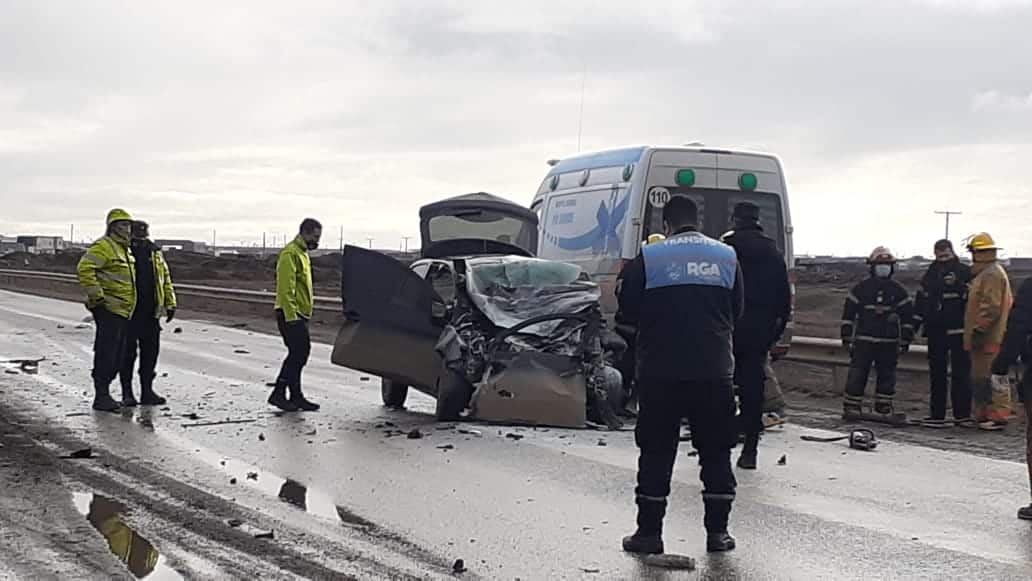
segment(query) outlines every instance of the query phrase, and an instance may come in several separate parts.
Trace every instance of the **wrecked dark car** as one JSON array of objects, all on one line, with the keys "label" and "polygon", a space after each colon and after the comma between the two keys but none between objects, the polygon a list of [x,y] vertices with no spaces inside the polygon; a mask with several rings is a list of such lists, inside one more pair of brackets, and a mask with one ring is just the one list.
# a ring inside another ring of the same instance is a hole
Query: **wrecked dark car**
[{"label": "wrecked dark car", "polygon": [[384,254],[352,246],[345,247],[342,263],[342,295],[345,319],[334,346],[332,363],[380,376],[383,402],[390,407],[403,407],[410,387],[436,398],[436,416],[441,420],[473,419],[517,424],[583,427],[590,421],[614,429],[621,425],[616,413],[624,403],[621,376],[611,364],[627,345],[604,327],[599,301],[601,292],[576,265],[533,258],[538,236],[537,215],[526,208],[481,192],[426,205],[420,210],[421,258],[408,267]]}]

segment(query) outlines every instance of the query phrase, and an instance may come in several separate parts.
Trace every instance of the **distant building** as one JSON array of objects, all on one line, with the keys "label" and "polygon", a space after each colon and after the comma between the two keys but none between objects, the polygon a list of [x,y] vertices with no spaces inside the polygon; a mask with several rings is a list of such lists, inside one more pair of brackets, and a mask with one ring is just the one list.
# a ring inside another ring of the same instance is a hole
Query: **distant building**
[{"label": "distant building", "polygon": [[18,236],[17,243],[22,244],[27,252],[34,254],[56,254],[57,251],[63,250],[65,246],[63,237],[57,236]]},{"label": "distant building", "polygon": [[190,241],[192,240],[159,239],[155,240],[155,244],[165,250],[177,250],[196,253],[209,253],[208,246],[205,242]]},{"label": "distant building", "polygon": [[26,250],[24,244],[19,243],[16,238],[0,237],[0,256],[5,256],[5,255],[17,252],[25,252]]}]

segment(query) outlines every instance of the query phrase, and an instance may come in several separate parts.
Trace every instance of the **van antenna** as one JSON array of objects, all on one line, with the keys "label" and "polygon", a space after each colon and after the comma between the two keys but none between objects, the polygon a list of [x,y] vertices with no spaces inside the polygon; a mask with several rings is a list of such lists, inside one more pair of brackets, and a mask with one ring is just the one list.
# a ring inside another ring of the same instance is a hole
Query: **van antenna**
[{"label": "van antenna", "polygon": [[580,100],[580,106],[578,123],[577,150],[578,154],[581,150],[583,122],[584,104],[585,97],[586,77],[586,67],[585,67],[582,74],[582,82]]}]

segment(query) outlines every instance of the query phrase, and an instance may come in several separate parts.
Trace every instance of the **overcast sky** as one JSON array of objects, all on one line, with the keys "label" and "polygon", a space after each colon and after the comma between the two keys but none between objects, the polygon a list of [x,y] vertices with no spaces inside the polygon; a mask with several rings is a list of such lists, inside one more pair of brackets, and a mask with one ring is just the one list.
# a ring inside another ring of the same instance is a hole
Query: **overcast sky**
[{"label": "overcast sky", "polygon": [[347,241],[398,247],[401,237],[418,235],[417,207],[431,200],[472,191],[490,191],[527,204],[547,170],[545,160],[576,153],[582,75],[586,72],[582,151],[630,144],[704,142],[709,145],[759,149],[780,154],[787,171],[797,253],[861,253],[885,243],[901,254],[927,253],[944,228],[936,208],[963,211],[953,222],[953,239],[988,229],[1011,255],[1032,255],[1032,163],[1032,2],[999,0],[654,1],[636,5],[602,0],[303,2],[73,2],[4,0],[0,10],[0,233],[62,233],[75,223],[77,238],[96,237],[108,208],[120,205],[152,223],[152,235],[220,241],[260,243],[262,233],[293,235],[300,218],[314,214],[326,225],[324,245],[335,246],[341,225]]}]

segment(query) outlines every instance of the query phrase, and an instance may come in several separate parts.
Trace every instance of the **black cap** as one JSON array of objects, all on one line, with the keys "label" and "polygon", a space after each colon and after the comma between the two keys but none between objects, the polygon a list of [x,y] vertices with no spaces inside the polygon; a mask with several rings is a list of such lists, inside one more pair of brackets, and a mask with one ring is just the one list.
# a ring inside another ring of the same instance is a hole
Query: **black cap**
[{"label": "black cap", "polygon": [[147,222],[140,220],[133,220],[131,230],[133,236],[137,238],[147,238],[149,235],[149,226]]},{"label": "black cap", "polygon": [[935,243],[934,248],[935,251],[939,251],[947,249],[954,251],[954,248],[951,241],[947,239],[940,239]]},{"label": "black cap", "polygon": [[760,210],[758,206],[750,202],[742,202],[734,205],[732,217],[736,220],[758,222],[760,219]]}]

